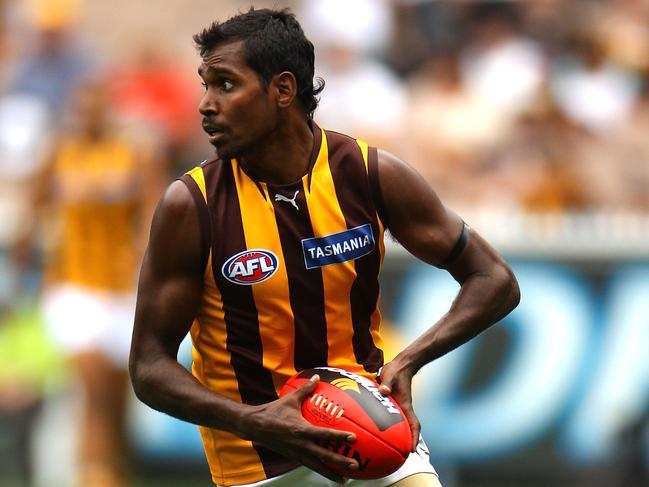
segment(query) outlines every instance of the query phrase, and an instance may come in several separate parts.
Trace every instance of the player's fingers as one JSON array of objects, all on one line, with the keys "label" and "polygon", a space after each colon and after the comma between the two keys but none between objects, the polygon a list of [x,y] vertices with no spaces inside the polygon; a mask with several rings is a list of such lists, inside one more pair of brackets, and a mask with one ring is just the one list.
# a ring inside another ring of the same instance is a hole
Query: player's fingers
[{"label": "player's fingers", "polygon": [[412,439],[411,452],[415,453],[419,441],[421,429],[419,422],[417,421],[415,426],[412,430]]},{"label": "player's fingers", "polygon": [[418,443],[421,429],[420,423],[416,415],[410,407],[408,410],[404,410],[406,417],[410,426],[412,438],[411,445],[411,452],[415,451]]},{"label": "player's fingers", "polygon": [[305,430],[304,438],[322,444],[339,444],[344,442],[353,443],[356,441],[356,435],[352,432],[336,430],[328,428],[318,427],[313,426]]},{"label": "player's fingers", "polygon": [[397,398],[400,406],[409,424],[412,436],[411,447],[411,451],[414,452],[418,443],[421,426],[412,406],[412,398],[410,393],[406,389],[405,393],[402,389],[402,394]]},{"label": "player's fingers", "polygon": [[[341,443],[335,444],[323,444],[311,443],[305,446],[305,452],[308,452],[312,458],[317,458],[321,463],[339,468],[339,469],[349,471],[355,471],[360,467],[356,460],[337,453]],[[328,445],[328,447],[323,445]]]},{"label": "player's fingers", "polygon": [[382,394],[387,395],[392,394],[393,385],[392,382],[392,378],[387,374],[382,377],[380,376],[376,378],[379,384],[379,390]]},{"label": "player's fingers", "polygon": [[293,392],[294,396],[293,396],[298,402],[300,405],[315,389],[320,379],[317,374],[311,377],[310,380],[305,383]]},{"label": "player's fingers", "polygon": [[290,441],[290,445],[285,445],[281,447],[276,447],[276,450],[288,458],[292,458],[329,479],[338,483],[343,483],[343,477],[338,473],[334,471],[323,462],[335,466],[343,470],[354,470],[358,469],[358,464],[355,460],[347,458],[323,447],[308,439],[301,440],[297,439],[300,436],[294,436],[294,441]]}]

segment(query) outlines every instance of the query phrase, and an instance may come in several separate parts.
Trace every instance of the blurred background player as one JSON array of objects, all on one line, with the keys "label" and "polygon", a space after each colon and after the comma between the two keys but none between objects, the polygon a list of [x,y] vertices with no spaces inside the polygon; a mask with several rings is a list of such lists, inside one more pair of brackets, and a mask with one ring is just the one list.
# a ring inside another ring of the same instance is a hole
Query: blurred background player
[{"label": "blurred background player", "polygon": [[37,303],[41,276],[40,240],[34,237],[34,221],[39,210],[34,203],[34,193],[51,151],[53,125],[59,121],[71,97],[89,67],[88,60],[83,54],[84,48],[73,42],[72,30],[77,16],[72,2],[25,2],[23,11],[14,9],[15,2],[1,1],[0,6],[0,151],[0,398],[0,442],[2,461],[0,471],[7,472],[9,481],[14,477],[28,485],[37,481],[39,469],[35,451],[35,442],[47,402],[47,392],[61,391],[65,383],[65,370],[58,352],[44,333]]},{"label": "blurred background player", "polygon": [[150,169],[150,158],[142,149],[117,133],[112,126],[108,94],[101,81],[86,83],[76,94],[74,128],[58,139],[51,164],[44,173],[41,196],[48,227],[49,250],[46,254],[43,305],[46,326],[53,339],[69,357],[81,400],[81,414],[73,423],[78,426],[78,486],[116,487],[125,485],[127,450],[125,424],[127,389],[126,364],[131,334],[136,273],[142,246],[142,230],[150,210],[146,196],[156,189],[157,176]]}]

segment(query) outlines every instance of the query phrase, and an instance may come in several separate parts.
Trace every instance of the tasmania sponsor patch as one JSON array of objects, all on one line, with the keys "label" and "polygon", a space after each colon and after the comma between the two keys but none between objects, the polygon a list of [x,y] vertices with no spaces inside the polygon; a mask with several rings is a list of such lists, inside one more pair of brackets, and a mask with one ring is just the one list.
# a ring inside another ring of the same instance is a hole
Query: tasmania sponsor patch
[{"label": "tasmania sponsor patch", "polygon": [[303,253],[307,269],[326,266],[331,264],[340,263],[356,259],[368,254],[374,250],[375,246],[375,242],[370,223],[323,237],[308,238],[302,240]]},{"label": "tasmania sponsor patch", "polygon": [[222,267],[222,273],[225,278],[231,282],[242,285],[250,285],[264,281],[272,276],[278,268],[279,262],[275,254],[267,250],[261,249],[252,249],[240,252],[229,258]]}]

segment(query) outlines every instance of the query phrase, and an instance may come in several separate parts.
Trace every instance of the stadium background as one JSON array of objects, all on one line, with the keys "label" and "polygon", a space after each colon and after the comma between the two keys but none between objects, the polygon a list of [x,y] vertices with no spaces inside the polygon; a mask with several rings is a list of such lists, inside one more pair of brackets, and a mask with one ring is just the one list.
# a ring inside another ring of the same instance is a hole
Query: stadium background
[{"label": "stadium background", "polygon": [[[505,322],[424,370],[416,379],[415,403],[435,462],[447,487],[524,486],[637,486],[649,484],[649,185],[649,5],[645,0],[544,0],[509,2],[386,0],[307,0],[281,2],[295,10],[317,48],[316,71],[327,83],[316,119],[322,126],[354,134],[397,153],[419,169],[449,206],[457,210],[511,261],[522,285],[522,304]],[[47,259],[48,221],[37,229],[37,246],[22,245],[37,215],[30,193],[58,133],[74,123],[69,109],[84,78],[104,79],[115,119],[126,134],[156,148],[158,172],[168,181],[212,152],[201,133],[195,106],[201,93],[191,35],[215,17],[223,19],[252,2],[202,0],[150,2],[118,0],[2,0],[0,8],[0,486],[20,486],[20,462],[31,460],[35,486],[64,487],[70,476],[73,446],[70,381],[60,357],[41,332],[38,303],[43,261]],[[129,420],[137,485],[210,485],[196,429],[149,410],[134,401]],[[443,313],[457,287],[443,273],[417,263],[396,245],[390,245],[383,276],[382,304],[391,354]]]}]

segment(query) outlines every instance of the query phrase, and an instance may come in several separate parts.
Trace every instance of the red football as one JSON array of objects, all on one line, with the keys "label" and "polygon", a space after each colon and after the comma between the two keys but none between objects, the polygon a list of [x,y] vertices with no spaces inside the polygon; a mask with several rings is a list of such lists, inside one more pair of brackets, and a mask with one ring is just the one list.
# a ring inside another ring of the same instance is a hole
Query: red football
[{"label": "red football", "polygon": [[411,432],[404,414],[394,399],[379,392],[377,383],[360,375],[339,368],[325,367],[318,367],[301,371],[287,381],[280,391],[280,397],[298,388],[316,374],[320,375],[320,381],[315,390],[302,404],[302,413],[306,420],[315,425],[354,433],[358,439],[352,444],[325,444],[326,448],[358,461],[359,470],[351,472],[329,466],[344,477],[359,479],[374,479],[386,476],[397,470],[404,462],[409,454],[411,441]]}]

